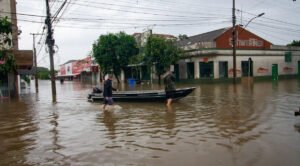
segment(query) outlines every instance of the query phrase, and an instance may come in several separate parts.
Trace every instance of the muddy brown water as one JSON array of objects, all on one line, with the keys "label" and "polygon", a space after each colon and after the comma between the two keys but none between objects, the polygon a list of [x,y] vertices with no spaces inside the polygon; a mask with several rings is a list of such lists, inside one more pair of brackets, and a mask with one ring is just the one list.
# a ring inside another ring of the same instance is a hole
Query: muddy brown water
[{"label": "muddy brown water", "polygon": [[[0,165],[114,165],[157,165],[166,166],[183,165],[187,166],[202,165],[244,165],[248,166],[257,165],[283,165],[296,166],[300,165],[300,117],[295,117],[294,112],[300,108],[300,82],[296,80],[285,80],[277,83],[269,82],[260,82],[252,84],[242,83],[235,86],[228,84],[181,84],[176,87],[196,86],[196,90],[185,98],[173,104],[171,109],[167,109],[163,103],[116,103],[123,108],[112,112],[102,112],[100,109],[101,103],[91,103],[86,100],[87,94],[91,91],[92,85],[73,82],[57,83],[58,103],[51,104],[51,86],[49,81],[40,81],[40,94],[34,94],[34,81],[30,89],[22,90],[22,94],[19,99],[0,101]],[[122,86],[118,88],[127,90],[159,89],[159,87],[145,84],[133,87]]]}]

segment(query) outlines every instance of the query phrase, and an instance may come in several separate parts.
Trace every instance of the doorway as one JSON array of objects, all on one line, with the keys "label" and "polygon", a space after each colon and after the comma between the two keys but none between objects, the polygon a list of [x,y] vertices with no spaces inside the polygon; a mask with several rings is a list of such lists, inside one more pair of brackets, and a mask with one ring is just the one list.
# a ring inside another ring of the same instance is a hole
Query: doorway
[{"label": "doorway", "polygon": [[214,78],[214,68],[213,61],[208,61],[210,62],[199,62],[200,76],[200,78]]},{"label": "doorway", "polygon": [[219,64],[219,78],[228,78],[228,62],[226,61],[220,61]]},{"label": "doorway", "polygon": [[278,80],[278,64],[272,64],[272,80]]},{"label": "doorway", "polygon": [[187,65],[187,79],[194,79],[194,62],[188,62]]},{"label": "doorway", "polygon": [[253,75],[253,62],[251,58],[250,57],[248,61],[242,61],[241,64],[242,72],[242,76],[245,77],[249,76],[252,77]]}]

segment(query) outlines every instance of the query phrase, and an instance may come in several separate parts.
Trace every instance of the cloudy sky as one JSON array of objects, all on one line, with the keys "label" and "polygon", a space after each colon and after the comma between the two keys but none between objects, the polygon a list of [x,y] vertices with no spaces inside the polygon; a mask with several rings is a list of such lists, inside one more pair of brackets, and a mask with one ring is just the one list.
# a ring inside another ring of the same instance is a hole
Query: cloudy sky
[{"label": "cloudy sky", "polygon": [[[85,57],[90,54],[93,42],[102,34],[112,33],[124,31],[128,34],[132,34],[135,32],[142,32],[148,29],[153,29],[153,33],[157,33],[170,34],[176,36],[180,34],[194,35],[221,28],[232,26],[232,0],[68,0],[66,4],[54,22],[54,36],[56,43],[55,66],[62,64],[71,59],[80,59]],[[300,1],[286,0],[236,0],[236,6],[237,24],[247,24],[250,19],[261,13],[266,13],[263,16],[255,19],[247,26],[247,29],[273,43],[279,45],[285,45],[293,40],[300,40]],[[45,0],[17,0],[18,25],[22,33],[19,40],[19,45],[20,49],[32,49],[32,37],[29,33],[43,33],[44,21],[46,13]],[[36,45],[38,56],[38,66],[49,67],[49,57],[45,50],[45,35],[43,36],[37,36]],[[52,16],[56,13],[65,0],[49,0],[51,9]]]}]

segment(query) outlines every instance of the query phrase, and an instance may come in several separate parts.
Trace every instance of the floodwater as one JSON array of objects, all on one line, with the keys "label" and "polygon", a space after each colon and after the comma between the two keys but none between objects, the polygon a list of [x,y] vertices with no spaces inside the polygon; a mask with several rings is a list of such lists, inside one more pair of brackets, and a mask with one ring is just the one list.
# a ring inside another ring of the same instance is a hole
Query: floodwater
[{"label": "floodwater", "polygon": [[[116,103],[123,108],[112,112],[102,112],[100,108],[101,104],[87,102],[86,97],[93,86],[74,82],[57,83],[58,103],[51,104],[51,87],[49,81],[40,81],[40,94],[34,94],[34,81],[30,89],[23,90],[23,93],[18,100],[0,101],[0,165],[81,165],[90,166],[94,165],[115,166],[123,165],[138,166],[151,165],[172,166],[176,165],[195,166],[201,165],[222,166],[244,165],[249,166],[281,165],[296,166],[300,165],[300,117],[295,117],[294,112],[300,108],[300,82],[296,80],[285,80],[277,83],[267,82],[259,82],[252,85],[246,82],[234,86],[230,84],[209,84],[177,85],[177,87],[196,86],[196,90],[185,98],[173,104],[172,109],[167,109],[163,103]],[[142,85],[137,87],[127,87],[131,89],[149,89],[149,85]]]}]

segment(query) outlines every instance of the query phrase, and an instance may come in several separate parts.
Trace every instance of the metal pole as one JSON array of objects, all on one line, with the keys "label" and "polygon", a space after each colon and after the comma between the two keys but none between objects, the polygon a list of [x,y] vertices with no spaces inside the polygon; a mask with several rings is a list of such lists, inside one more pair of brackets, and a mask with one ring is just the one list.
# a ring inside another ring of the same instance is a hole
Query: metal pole
[{"label": "metal pole", "polygon": [[36,35],[42,35],[44,34],[34,33],[30,33],[33,37],[33,46],[34,56],[34,60],[35,72],[34,70],[35,74],[35,83],[36,93],[37,93],[39,92],[38,87],[38,82],[37,67],[37,58],[36,54],[35,39]]},{"label": "metal pole", "polygon": [[248,60],[248,77],[250,77],[251,64],[250,57]]},{"label": "metal pole", "polygon": [[233,0],[232,16],[232,41],[233,57],[233,84],[236,84],[236,25],[235,27],[236,23],[235,7],[235,0]]},{"label": "metal pole", "polygon": [[35,36],[33,33],[33,41],[34,55],[35,70],[35,83],[36,93],[38,93],[38,83],[37,68],[37,58],[36,54],[35,41]]},{"label": "metal pole", "polygon": [[[152,58],[152,40],[151,42],[152,38],[152,29],[150,29],[149,34],[150,32],[149,39],[150,45],[149,43],[150,47],[150,54]],[[150,70],[150,74],[151,80],[150,81],[152,87],[153,84],[153,63],[151,62]]]},{"label": "metal pole", "polygon": [[51,82],[52,92],[52,102],[56,102],[56,90],[55,79],[54,62],[53,58],[54,52],[53,48],[54,42],[53,36],[52,25],[50,17],[51,15],[50,13],[49,0],[46,0],[46,6],[47,14],[45,22],[47,26],[47,35],[46,44],[47,44],[49,49],[50,67]]}]

